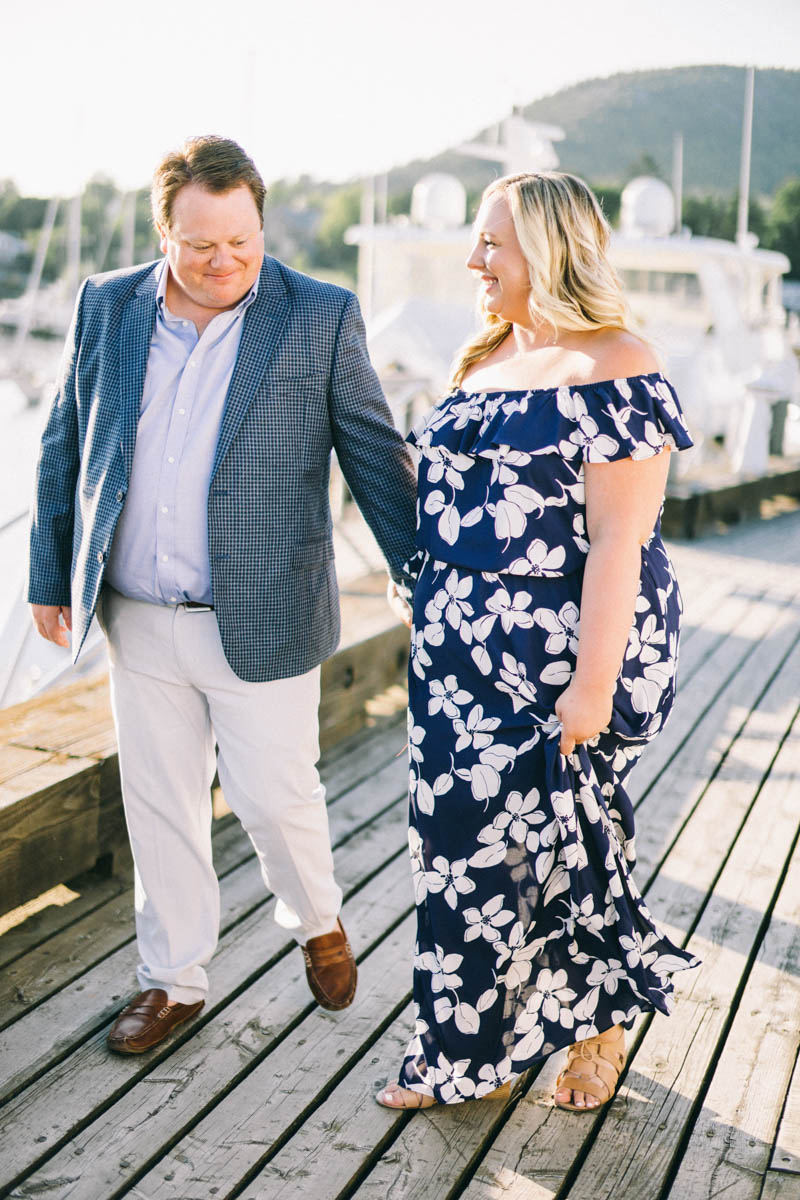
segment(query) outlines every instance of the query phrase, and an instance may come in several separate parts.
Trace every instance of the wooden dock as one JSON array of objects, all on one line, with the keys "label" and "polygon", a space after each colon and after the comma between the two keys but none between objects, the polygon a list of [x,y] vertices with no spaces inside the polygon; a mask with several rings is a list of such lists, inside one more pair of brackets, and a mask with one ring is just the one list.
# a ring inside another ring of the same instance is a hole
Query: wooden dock
[{"label": "wooden dock", "polygon": [[614,1104],[600,1114],[574,1115],[552,1109],[550,1098],[561,1055],[525,1075],[511,1100],[477,1102],[411,1114],[383,1110],[371,1096],[395,1070],[408,1035],[413,902],[406,851],[405,721],[390,697],[372,727],[329,749],[324,760],[337,869],[346,897],[343,917],[360,964],[357,1002],[339,1015],[316,1008],[305,985],[301,955],[274,923],[249,844],[235,823],[222,821],[214,843],[222,885],[222,937],[212,968],[212,995],[202,1015],[167,1044],[139,1058],[113,1057],[103,1047],[108,1023],[135,986],[131,880],[124,869],[106,878],[91,872],[54,891],[0,937],[0,1100],[0,1196],[63,1200],[350,1200],[611,1200],[800,1200],[800,855],[797,838],[800,797],[800,512],[791,512],[673,548],[686,604],[678,702],[669,724],[631,777],[637,812],[640,887],[670,936],[703,957],[702,969],[678,975],[676,1012],[642,1019],[633,1033],[628,1070]]}]

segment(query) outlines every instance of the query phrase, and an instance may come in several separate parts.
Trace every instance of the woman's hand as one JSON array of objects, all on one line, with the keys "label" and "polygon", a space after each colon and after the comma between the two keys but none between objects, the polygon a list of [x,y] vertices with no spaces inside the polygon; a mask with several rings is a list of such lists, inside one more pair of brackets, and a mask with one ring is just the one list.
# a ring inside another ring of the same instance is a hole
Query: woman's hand
[{"label": "woman's hand", "polygon": [[412,624],[413,614],[411,607],[401,595],[394,581],[390,578],[387,588],[387,601],[390,608],[396,617],[405,625],[410,628]]},{"label": "woman's hand", "polygon": [[562,725],[560,748],[562,754],[567,755],[572,753],[576,744],[589,740],[608,726],[612,712],[613,692],[605,689],[593,691],[573,681],[559,697],[555,704],[555,711]]}]

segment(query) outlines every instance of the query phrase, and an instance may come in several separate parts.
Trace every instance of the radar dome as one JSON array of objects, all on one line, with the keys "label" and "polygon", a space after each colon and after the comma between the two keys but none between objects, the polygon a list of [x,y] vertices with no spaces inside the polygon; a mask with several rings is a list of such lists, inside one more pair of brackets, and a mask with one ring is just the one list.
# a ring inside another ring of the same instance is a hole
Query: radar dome
[{"label": "radar dome", "polygon": [[623,234],[630,236],[666,237],[673,232],[675,223],[675,204],[671,188],[663,181],[652,177],[637,177],[627,184],[622,193],[621,202],[621,230]]},{"label": "radar dome", "polygon": [[442,173],[432,173],[422,177],[414,186],[411,205],[411,219],[413,224],[432,230],[454,229],[462,227],[466,221],[466,209],[467,201],[466,190],[460,181],[454,176]]}]

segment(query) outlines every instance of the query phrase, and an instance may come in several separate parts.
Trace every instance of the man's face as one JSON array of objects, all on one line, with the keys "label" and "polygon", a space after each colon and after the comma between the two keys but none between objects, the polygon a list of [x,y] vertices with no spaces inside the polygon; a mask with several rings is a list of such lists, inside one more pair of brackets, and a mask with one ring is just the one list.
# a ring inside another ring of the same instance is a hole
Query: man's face
[{"label": "man's face", "polygon": [[174,198],[169,228],[159,226],[161,250],[166,254],[174,282],[187,299],[199,307],[221,310],[233,307],[247,294],[258,276],[264,253],[264,242],[259,215],[252,194],[247,186],[240,185],[225,193],[212,193],[193,182],[181,188]]}]

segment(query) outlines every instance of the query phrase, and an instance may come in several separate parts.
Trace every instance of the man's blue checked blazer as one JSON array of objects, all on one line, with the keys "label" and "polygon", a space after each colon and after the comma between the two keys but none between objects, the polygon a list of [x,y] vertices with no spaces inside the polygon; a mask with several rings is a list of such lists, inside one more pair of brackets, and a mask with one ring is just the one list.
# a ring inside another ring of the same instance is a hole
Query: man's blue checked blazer
[{"label": "man's blue checked blazer", "polygon": [[[363,324],[355,295],[344,289],[309,278],[265,256],[255,301],[247,308],[237,359],[226,400],[208,499],[209,552],[214,603],[224,651],[235,673],[247,681],[264,681],[302,674],[333,653],[339,638],[339,611],[328,492],[330,453],[334,447],[348,485],[372,529],[396,579],[404,579],[404,565],[415,552],[415,490],[413,464],[391,417],[366,349]],[[118,518],[124,505],[134,452],[139,411],[156,308],[157,262],[87,279],[79,293],[57,391],[41,443],[31,532],[29,601],[33,603],[73,607],[73,659],[77,659],[94,613]]]}]

